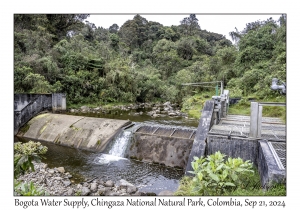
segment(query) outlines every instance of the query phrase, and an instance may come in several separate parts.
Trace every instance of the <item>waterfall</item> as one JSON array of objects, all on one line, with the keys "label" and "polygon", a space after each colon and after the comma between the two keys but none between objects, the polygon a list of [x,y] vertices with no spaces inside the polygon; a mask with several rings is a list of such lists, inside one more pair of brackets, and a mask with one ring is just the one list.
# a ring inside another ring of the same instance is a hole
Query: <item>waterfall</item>
[{"label": "waterfall", "polygon": [[132,131],[128,130],[123,130],[117,137],[111,149],[110,148],[109,154],[115,156],[120,157],[124,157],[127,148],[128,142],[129,144],[130,139],[132,136]]},{"label": "waterfall", "polygon": [[129,143],[134,131],[136,130],[138,126],[136,125],[124,130],[122,130],[113,140],[112,139],[113,143],[108,153],[109,154],[101,154],[101,156],[97,158],[97,162],[101,164],[105,164],[109,163],[113,161],[118,161],[122,159],[127,159],[125,158],[124,157]]}]

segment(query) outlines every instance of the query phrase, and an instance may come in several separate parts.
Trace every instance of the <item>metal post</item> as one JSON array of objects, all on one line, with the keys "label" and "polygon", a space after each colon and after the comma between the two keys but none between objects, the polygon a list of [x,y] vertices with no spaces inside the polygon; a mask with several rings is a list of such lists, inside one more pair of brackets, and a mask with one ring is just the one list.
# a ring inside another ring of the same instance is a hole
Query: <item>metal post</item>
[{"label": "metal post", "polygon": [[250,125],[250,130],[249,137],[256,138],[257,138],[258,130],[258,120],[259,106],[258,102],[251,102],[251,108]]},{"label": "metal post", "polygon": [[218,84],[217,82],[216,89],[216,96],[218,96]]},{"label": "metal post", "polygon": [[221,94],[223,94],[223,82],[221,80]]}]

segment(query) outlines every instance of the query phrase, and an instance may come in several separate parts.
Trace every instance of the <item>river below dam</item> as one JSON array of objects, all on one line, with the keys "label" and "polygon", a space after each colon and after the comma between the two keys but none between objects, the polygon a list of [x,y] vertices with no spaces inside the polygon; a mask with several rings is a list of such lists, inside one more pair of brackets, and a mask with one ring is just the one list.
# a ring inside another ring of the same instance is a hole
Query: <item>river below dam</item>
[{"label": "river below dam", "polygon": [[[167,116],[154,118],[147,115],[145,110],[136,110],[139,111],[143,111],[144,114],[136,116],[130,111],[116,112],[112,112],[104,114],[84,113],[67,113],[67,114],[114,119],[127,119],[133,122],[134,126],[124,130],[108,145],[105,151],[101,153],[97,152],[86,151],[41,141],[42,144],[48,147],[48,151],[42,161],[47,164],[49,168],[60,167],[64,167],[67,172],[71,173],[73,177],[71,179],[74,183],[78,183],[95,178],[99,178],[103,180],[108,180],[117,181],[121,179],[124,179],[138,187],[140,191],[158,193],[165,190],[176,191],[180,180],[184,174],[183,170],[152,163],[143,162],[127,158],[126,153],[132,134],[141,124],[145,125],[187,128],[196,129],[198,122],[198,120],[181,117],[171,117]],[[30,139],[15,137],[15,141],[27,142]]]}]

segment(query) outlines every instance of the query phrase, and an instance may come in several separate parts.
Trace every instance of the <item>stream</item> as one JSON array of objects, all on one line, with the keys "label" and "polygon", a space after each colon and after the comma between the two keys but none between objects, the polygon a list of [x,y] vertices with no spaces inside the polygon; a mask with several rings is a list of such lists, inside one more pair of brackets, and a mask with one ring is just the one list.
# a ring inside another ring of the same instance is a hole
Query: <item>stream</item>
[{"label": "stream", "polygon": [[[132,114],[133,111],[111,112],[107,114],[82,113],[78,114],[70,113],[67,114],[116,119],[128,119],[134,123],[135,125],[123,131],[112,140],[103,153],[86,151],[41,141],[42,144],[48,147],[48,151],[42,161],[47,164],[50,168],[59,167],[64,167],[66,171],[71,173],[73,177],[71,179],[74,183],[78,183],[95,178],[96,177],[106,181],[108,180],[117,181],[121,179],[124,179],[138,187],[140,191],[158,193],[164,190],[176,191],[179,184],[179,180],[184,176],[184,171],[182,170],[151,163],[147,163],[136,160],[126,158],[126,152],[132,136],[133,131],[142,124],[190,128],[196,129],[198,120],[192,119],[187,119],[183,117],[171,117],[167,116],[155,118],[147,115],[146,114],[145,110],[137,110],[133,112],[143,111],[145,113],[137,116]],[[30,139],[15,137],[15,141],[27,142]]]}]

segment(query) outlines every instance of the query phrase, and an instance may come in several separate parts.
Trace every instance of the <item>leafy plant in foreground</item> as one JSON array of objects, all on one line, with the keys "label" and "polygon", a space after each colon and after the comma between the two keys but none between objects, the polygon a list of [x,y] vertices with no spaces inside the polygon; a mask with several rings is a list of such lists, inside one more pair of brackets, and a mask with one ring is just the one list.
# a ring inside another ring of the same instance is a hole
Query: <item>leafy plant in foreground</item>
[{"label": "leafy plant in foreground", "polygon": [[26,143],[24,143],[18,142],[14,144],[14,174],[15,178],[18,176],[31,168],[32,171],[34,171],[34,166],[32,162],[33,161],[40,162],[43,157],[42,155],[46,153],[48,149],[46,146],[42,146],[40,142],[36,142],[30,141]]},{"label": "leafy plant in foreground", "polygon": [[254,173],[253,168],[253,164],[248,161],[244,161],[240,158],[228,158],[226,162],[224,158],[226,155],[217,152],[205,158],[203,157],[199,158],[194,156],[194,160],[191,164],[194,171],[189,171],[196,176],[192,179],[193,190],[199,195],[222,195],[227,192],[234,190],[238,187],[248,182],[246,178]]},{"label": "leafy plant in foreground", "polygon": [[27,196],[39,196],[48,195],[47,191],[46,193],[42,188],[37,188],[32,181],[28,183],[26,182],[19,182],[15,180],[14,189],[14,191],[16,195]]}]

